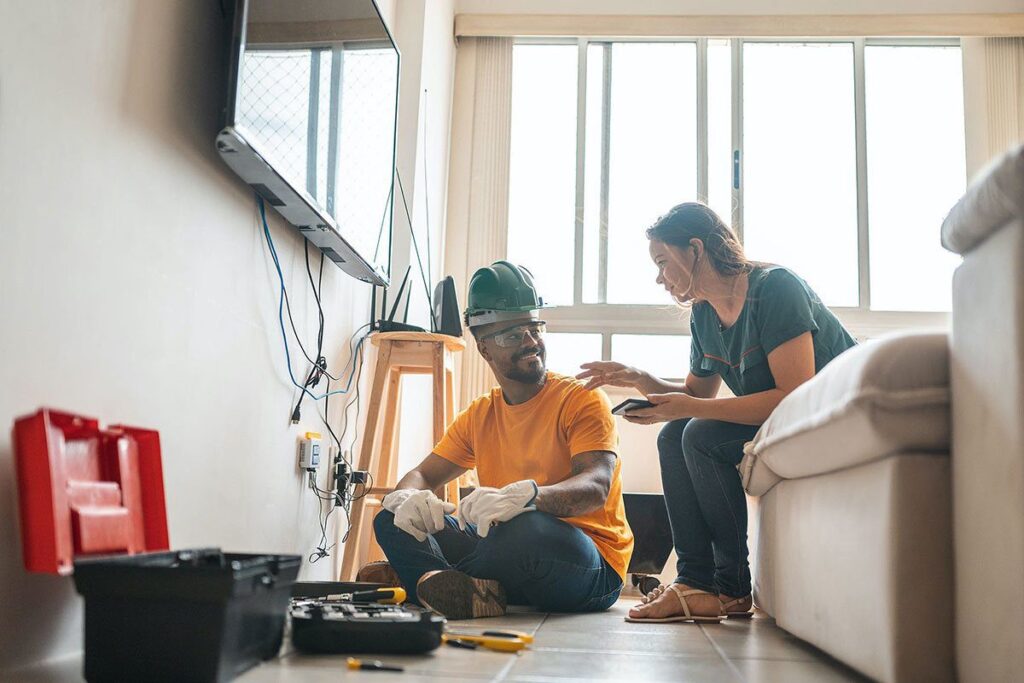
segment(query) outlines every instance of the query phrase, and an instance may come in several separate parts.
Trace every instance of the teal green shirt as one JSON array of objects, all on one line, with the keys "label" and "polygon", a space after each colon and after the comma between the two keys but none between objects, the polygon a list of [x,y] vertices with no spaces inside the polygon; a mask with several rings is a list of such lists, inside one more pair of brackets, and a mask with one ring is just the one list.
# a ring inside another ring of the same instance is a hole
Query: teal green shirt
[{"label": "teal green shirt", "polygon": [[695,376],[706,377],[719,374],[736,397],[773,389],[776,385],[766,356],[778,346],[808,331],[812,333],[816,372],[845,350],[857,344],[854,339],[806,282],[789,270],[781,266],[765,265],[755,267],[749,274],[748,290],[743,308],[735,324],[723,331],[717,312],[708,302],[701,302],[693,305],[691,319],[691,349],[690,370]]}]

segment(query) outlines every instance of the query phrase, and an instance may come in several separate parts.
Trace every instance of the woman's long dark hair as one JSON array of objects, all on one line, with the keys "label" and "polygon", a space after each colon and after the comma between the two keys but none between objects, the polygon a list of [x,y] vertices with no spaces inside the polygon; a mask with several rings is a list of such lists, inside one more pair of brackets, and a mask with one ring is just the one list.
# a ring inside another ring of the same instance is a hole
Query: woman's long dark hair
[{"label": "woman's long dark hair", "polygon": [[697,202],[685,202],[674,207],[654,223],[646,232],[647,239],[657,240],[681,249],[691,248],[690,240],[695,238],[702,241],[709,261],[718,273],[723,276],[734,276],[750,272],[754,265],[745,255],[742,246],[732,231],[716,213],[703,203]]}]

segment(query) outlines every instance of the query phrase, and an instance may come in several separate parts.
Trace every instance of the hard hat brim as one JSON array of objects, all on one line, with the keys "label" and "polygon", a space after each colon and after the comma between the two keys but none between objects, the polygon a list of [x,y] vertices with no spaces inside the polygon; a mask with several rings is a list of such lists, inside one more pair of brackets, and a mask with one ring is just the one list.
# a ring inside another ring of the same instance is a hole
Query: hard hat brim
[{"label": "hard hat brim", "polygon": [[488,310],[480,311],[468,316],[468,326],[472,328],[496,322],[501,322],[521,318],[524,313],[529,313],[531,318],[535,319],[539,319],[540,308],[533,308],[517,311],[510,311]]}]

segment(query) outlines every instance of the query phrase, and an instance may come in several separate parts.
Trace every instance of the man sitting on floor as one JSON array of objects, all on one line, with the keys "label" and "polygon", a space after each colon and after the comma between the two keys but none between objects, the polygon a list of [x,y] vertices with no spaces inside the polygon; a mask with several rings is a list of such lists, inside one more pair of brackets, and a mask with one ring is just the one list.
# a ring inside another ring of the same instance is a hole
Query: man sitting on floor
[{"label": "man sitting on floor", "polygon": [[[579,380],[545,371],[544,322],[536,317],[541,307],[529,271],[500,260],[475,272],[469,287],[466,319],[479,351],[495,373],[499,386],[474,401],[450,426],[431,454],[399,481],[395,491],[388,494],[374,522],[376,538],[411,599],[451,619],[503,615],[507,603],[531,605],[543,611],[597,611],[609,608],[619,597],[634,541],[625,518],[617,446],[618,438],[608,399],[602,392],[588,392]],[[475,466],[482,485],[465,497],[458,507],[440,500],[433,492]]]}]

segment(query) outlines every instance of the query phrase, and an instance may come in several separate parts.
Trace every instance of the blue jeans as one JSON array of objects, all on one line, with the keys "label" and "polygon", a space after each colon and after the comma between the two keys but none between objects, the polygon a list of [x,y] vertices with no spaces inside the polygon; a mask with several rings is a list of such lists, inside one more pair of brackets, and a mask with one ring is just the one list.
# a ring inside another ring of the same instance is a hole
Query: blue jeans
[{"label": "blue jeans", "polygon": [[743,597],[750,594],[751,586],[748,560],[746,499],[736,466],[742,458],[744,444],[753,438],[759,427],[706,419],[687,418],[666,423],[658,436],[658,445],[664,494],[677,558],[677,583],[684,583],[692,587],[733,597]]},{"label": "blue jeans", "polygon": [[409,599],[416,601],[415,588],[418,580],[425,573],[433,570],[456,569],[476,578],[497,580],[502,584],[510,604],[531,605],[548,612],[585,612],[605,610],[617,600],[622,587],[622,579],[600,555],[594,542],[579,529],[554,516],[538,511],[527,512],[492,528],[486,538],[480,538],[472,525],[462,532],[455,517],[446,515],[446,528],[420,542],[394,525],[394,514],[384,509],[375,517],[374,526],[377,540],[405,586]]}]

